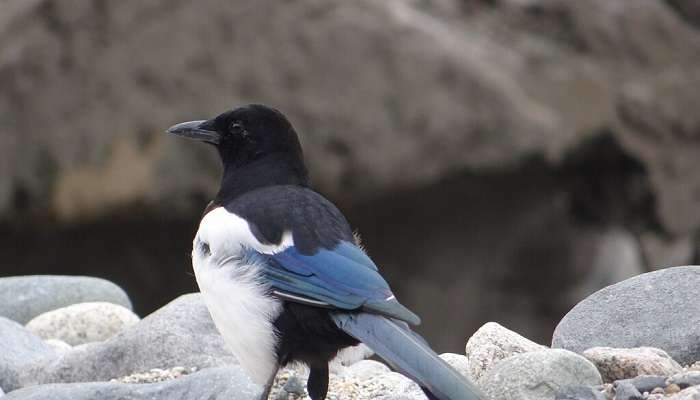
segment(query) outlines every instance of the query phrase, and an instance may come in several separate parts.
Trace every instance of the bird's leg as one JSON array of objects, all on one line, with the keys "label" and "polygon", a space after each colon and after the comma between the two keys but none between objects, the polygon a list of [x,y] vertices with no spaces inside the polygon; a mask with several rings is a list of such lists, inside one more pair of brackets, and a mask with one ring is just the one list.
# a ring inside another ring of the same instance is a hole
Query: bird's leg
[{"label": "bird's leg", "polygon": [[269,395],[273,386],[275,377],[276,377],[279,368],[278,364],[274,369],[271,375],[265,385],[262,393],[259,399],[260,400],[268,400]]},{"label": "bird's leg", "polygon": [[328,389],[329,375],[328,362],[320,365],[314,365],[310,366],[310,372],[307,384],[307,389],[309,396],[312,400],[324,400],[326,397]]}]

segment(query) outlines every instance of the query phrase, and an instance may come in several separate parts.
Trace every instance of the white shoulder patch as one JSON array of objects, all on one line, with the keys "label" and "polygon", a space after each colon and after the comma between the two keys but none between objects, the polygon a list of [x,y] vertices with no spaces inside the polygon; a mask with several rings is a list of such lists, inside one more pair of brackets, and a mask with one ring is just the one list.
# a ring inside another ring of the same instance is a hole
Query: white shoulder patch
[{"label": "white shoulder patch", "polygon": [[211,252],[214,259],[222,260],[233,255],[240,254],[241,249],[246,247],[251,248],[261,253],[272,254],[280,252],[289,247],[294,245],[293,237],[291,232],[285,231],[279,244],[265,244],[260,242],[252,232],[247,221],[235,214],[227,211],[224,207],[219,207],[207,213],[201,221],[198,233],[195,239],[195,249],[198,240],[207,244]]}]

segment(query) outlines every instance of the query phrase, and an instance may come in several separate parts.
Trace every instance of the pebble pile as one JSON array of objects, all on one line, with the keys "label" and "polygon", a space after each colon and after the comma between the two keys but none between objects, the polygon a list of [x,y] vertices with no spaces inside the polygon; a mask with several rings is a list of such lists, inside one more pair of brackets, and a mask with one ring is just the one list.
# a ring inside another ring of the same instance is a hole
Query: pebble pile
[{"label": "pebble pile", "polygon": [[[196,392],[199,398],[255,400],[262,389],[250,381],[219,336],[198,293],[181,296],[143,319],[135,315],[123,290],[108,281],[84,277],[30,276],[0,278],[0,344],[0,397],[4,400],[86,400],[96,398],[111,400],[124,398],[150,400],[184,398]],[[700,400],[700,301],[697,289],[700,285],[700,267],[675,267],[641,275],[608,287],[586,298],[564,317],[554,332],[551,348],[533,342],[496,323],[486,323],[467,340],[464,354],[447,353],[440,356],[481,388],[490,400]],[[335,365],[331,370],[328,400],[428,400],[416,384],[378,361],[362,360],[350,365]],[[279,371],[270,400],[307,400],[306,385],[307,370],[302,366],[292,366]],[[35,302],[30,307],[25,299]]]}]

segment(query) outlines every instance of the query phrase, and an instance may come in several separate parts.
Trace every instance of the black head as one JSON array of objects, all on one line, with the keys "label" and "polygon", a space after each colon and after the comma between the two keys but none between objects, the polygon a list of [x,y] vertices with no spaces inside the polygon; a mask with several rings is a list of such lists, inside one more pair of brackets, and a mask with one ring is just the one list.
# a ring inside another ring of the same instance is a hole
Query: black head
[{"label": "black head", "polygon": [[212,119],[180,123],[169,128],[167,132],[176,135],[213,144],[217,149],[224,165],[224,175],[237,175],[241,179],[248,175],[262,185],[267,184],[306,184],[308,179],[301,148],[296,132],[289,121],[281,112],[263,105],[251,104],[225,112]]},{"label": "black head", "polygon": [[272,108],[263,105],[251,104],[225,112],[214,118],[209,120],[194,121],[178,124],[168,129],[168,133],[206,142],[216,146],[225,164],[243,165],[261,159],[268,155],[282,153],[292,156],[302,158],[302,152],[297,135],[291,124],[283,114]]}]

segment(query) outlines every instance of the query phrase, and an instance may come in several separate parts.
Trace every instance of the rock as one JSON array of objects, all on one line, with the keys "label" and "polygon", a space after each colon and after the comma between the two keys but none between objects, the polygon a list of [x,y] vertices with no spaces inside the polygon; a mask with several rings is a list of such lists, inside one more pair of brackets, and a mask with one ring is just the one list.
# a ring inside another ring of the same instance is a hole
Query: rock
[{"label": "rock", "polygon": [[470,380],[473,380],[473,378],[470,374],[469,361],[465,356],[459,354],[451,353],[444,353],[440,355],[440,359],[441,358],[449,364],[455,369],[462,375]]},{"label": "rock", "polygon": [[56,309],[78,303],[89,302],[107,302],[120,305],[131,310],[131,303],[125,292],[118,286],[104,279],[82,276],[33,275],[35,276],[20,276],[0,278],[0,315],[16,321],[24,325],[38,315]]},{"label": "rock", "polygon": [[596,347],[584,351],[583,355],[597,367],[600,372],[602,377],[605,382],[610,382],[632,378],[642,375],[660,375],[669,376],[682,371],[682,367],[677,363],[665,352],[661,350],[649,347],[645,347],[626,349],[620,349],[605,347]]},{"label": "rock", "polygon": [[634,387],[631,383],[624,381],[620,381],[614,385],[615,391],[615,400],[643,400],[643,396],[636,387]]},{"label": "rock", "polygon": [[20,372],[30,364],[52,358],[57,356],[53,349],[21,325],[4,317],[0,317],[0,345],[2,349],[0,352],[0,387],[9,392],[20,386]]},{"label": "rock", "polygon": [[31,320],[27,325],[28,329],[43,339],[59,339],[73,346],[92,342],[103,341],[113,336],[127,327],[134,325],[141,319],[129,309],[119,305],[103,302],[90,302],[88,303],[80,303],[43,313]]},{"label": "rock", "polygon": [[[399,398],[404,397],[416,400],[428,400],[425,394],[415,382],[404,376],[395,372],[389,372],[389,373],[378,375],[362,384],[363,395],[368,399],[382,399],[395,396]],[[341,398],[352,398],[342,396],[343,392],[339,392]]]},{"label": "rock", "polygon": [[665,389],[662,389],[663,394],[671,395],[679,392],[682,390],[680,386],[678,384],[672,383],[673,384],[669,384]]},{"label": "rock", "polygon": [[239,366],[229,366],[208,369],[176,379],[156,383],[134,384],[115,382],[70,383],[64,384],[48,384],[28,387],[11,392],[3,400],[119,400],[123,399],[138,400],[198,399],[255,400],[259,395],[261,388],[251,382]]},{"label": "rock", "polygon": [[179,378],[185,375],[196,372],[196,368],[192,368],[188,369],[184,367],[175,367],[168,369],[162,369],[156,368],[146,372],[137,373],[122,377],[110,380],[110,382],[131,383],[138,384],[160,382]]},{"label": "rock", "polygon": [[475,381],[479,381],[484,374],[495,364],[499,361],[520,353],[544,350],[546,347],[538,344],[527,339],[514,332],[509,330],[495,322],[488,322],[478,329],[467,342],[465,350],[469,370],[469,374]]},{"label": "rock", "polygon": [[665,400],[696,400],[700,399],[700,386],[693,386],[665,398]]},{"label": "rock", "polygon": [[667,378],[664,376],[642,375],[629,379],[619,380],[614,383],[618,385],[623,383],[630,384],[635,387],[638,391],[642,393],[647,392],[652,392],[653,389],[665,387]]},{"label": "rock", "polygon": [[283,389],[285,392],[297,395],[305,395],[305,386],[303,382],[299,378],[295,376],[291,376],[284,385]]},{"label": "rock", "polygon": [[349,366],[344,369],[344,374],[349,375],[361,380],[369,379],[370,377],[391,372],[388,366],[380,362],[372,360],[363,360]]},{"label": "rock", "polygon": [[108,340],[74,347],[61,357],[45,363],[38,363],[21,371],[20,375],[22,386],[38,384],[66,382],[103,381],[157,368],[164,369],[182,366],[195,367],[199,369],[236,364],[236,360],[226,348],[223,340],[216,330],[200,294],[191,294],[181,296],[147,317]]},{"label": "rock", "polygon": [[625,348],[645,346],[658,348],[664,350],[677,362],[688,364],[700,358],[700,349],[697,345],[697,339],[700,335],[700,302],[697,298],[697,289],[700,285],[700,266],[685,266],[665,269],[644,274],[605,288],[593,294],[575,306],[562,320],[555,329],[552,341],[552,347],[566,349],[580,353],[590,348],[602,346],[618,348]]},{"label": "rock", "polygon": [[574,387],[570,387],[564,388],[556,393],[554,399],[557,400],[607,400],[604,394],[592,387],[588,386],[576,386]]},{"label": "rock", "polygon": [[552,350],[548,349],[514,355],[495,364],[481,378],[479,385],[489,399],[494,400],[538,400],[550,398],[554,398],[556,393],[563,391],[570,387],[600,385],[602,381],[600,375],[594,366],[587,360],[581,356],[565,350]]},{"label": "rock", "polygon": [[670,385],[671,384],[676,384],[682,389],[692,386],[700,386],[700,371],[685,371],[674,375],[669,378],[666,383]]},{"label": "rock", "polygon": [[59,339],[46,339],[48,340],[44,340],[44,343],[53,349],[58,354],[62,354],[72,349],[72,346]]}]

